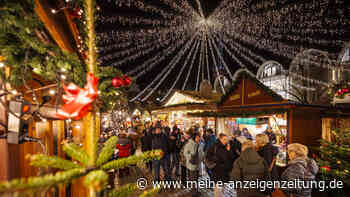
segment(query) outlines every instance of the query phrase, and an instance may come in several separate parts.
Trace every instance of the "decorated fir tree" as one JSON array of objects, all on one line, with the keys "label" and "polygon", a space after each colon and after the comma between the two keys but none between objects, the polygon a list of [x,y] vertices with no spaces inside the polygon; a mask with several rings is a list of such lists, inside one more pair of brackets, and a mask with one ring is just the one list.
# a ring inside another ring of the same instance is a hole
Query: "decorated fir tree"
[{"label": "decorated fir tree", "polygon": [[337,129],[332,132],[333,136],[333,140],[331,141],[322,140],[320,149],[320,156],[318,159],[318,163],[320,167],[322,178],[325,180],[331,180],[335,179],[344,181],[345,184],[350,185],[350,128],[346,129]]}]

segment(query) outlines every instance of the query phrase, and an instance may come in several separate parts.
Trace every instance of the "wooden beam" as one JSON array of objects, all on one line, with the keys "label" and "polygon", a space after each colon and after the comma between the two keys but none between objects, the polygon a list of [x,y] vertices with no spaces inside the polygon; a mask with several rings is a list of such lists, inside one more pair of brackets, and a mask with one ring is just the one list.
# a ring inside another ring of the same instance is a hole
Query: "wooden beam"
[{"label": "wooden beam", "polygon": [[69,36],[63,29],[61,24],[57,21],[58,16],[56,16],[50,12],[51,8],[48,5],[46,1],[40,0],[35,0],[35,11],[55,41],[61,49],[66,51],[73,52],[74,52],[74,47],[72,47],[71,40]]}]

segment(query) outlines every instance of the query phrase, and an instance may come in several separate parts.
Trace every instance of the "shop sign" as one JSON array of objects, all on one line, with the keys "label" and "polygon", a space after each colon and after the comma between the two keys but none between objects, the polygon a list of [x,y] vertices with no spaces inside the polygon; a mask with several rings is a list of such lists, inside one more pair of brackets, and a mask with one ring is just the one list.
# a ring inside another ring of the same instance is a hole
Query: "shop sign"
[{"label": "shop sign", "polygon": [[248,98],[254,97],[260,95],[261,93],[261,91],[259,90],[256,91],[252,93],[249,93],[248,96]]},{"label": "shop sign", "polygon": [[231,101],[235,100],[240,99],[240,95],[238,94],[234,94],[236,95],[232,95],[229,100]]},{"label": "shop sign", "polygon": [[256,125],[257,121],[256,123],[256,118],[236,118],[236,124],[240,124],[251,125]]}]

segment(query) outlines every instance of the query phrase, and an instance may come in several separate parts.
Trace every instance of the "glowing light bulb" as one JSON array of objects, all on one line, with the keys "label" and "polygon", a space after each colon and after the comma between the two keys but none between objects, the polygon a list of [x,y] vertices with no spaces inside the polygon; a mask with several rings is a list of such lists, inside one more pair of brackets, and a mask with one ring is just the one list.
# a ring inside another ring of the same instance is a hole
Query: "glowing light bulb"
[{"label": "glowing light bulb", "polygon": [[51,9],[51,11],[54,15],[57,11],[55,9]]},{"label": "glowing light bulb", "polygon": [[55,94],[55,90],[50,90],[49,93],[50,95],[54,95]]},{"label": "glowing light bulb", "polygon": [[0,62],[0,68],[3,68],[5,65],[3,62]]},{"label": "glowing light bulb", "polygon": [[66,76],[65,75],[61,75],[61,79],[65,80],[66,78]]},{"label": "glowing light bulb", "polygon": [[11,92],[12,94],[16,94],[19,93],[15,90],[12,90]]}]

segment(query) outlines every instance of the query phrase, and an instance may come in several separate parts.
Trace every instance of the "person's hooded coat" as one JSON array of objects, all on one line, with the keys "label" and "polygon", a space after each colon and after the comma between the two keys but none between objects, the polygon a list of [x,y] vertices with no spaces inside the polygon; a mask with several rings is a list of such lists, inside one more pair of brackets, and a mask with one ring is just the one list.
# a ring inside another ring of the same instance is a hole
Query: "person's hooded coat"
[{"label": "person's hooded coat", "polygon": [[[290,161],[289,161],[287,169],[284,171],[281,177],[281,180],[289,181],[293,181],[297,179],[302,180],[315,180],[315,177],[319,169],[317,163],[312,159],[304,157],[298,157],[294,159]],[[311,197],[311,195],[312,189],[302,189],[292,188],[286,189],[288,188],[282,188],[282,190],[285,194],[289,196],[291,194],[295,197]]]},{"label": "person's hooded coat", "polygon": [[[247,149],[243,151],[238,159],[234,162],[234,166],[231,174],[232,178],[232,180],[237,181],[248,181],[265,180],[269,179],[268,165],[267,164],[265,160],[261,157],[259,155],[253,148],[247,148]],[[266,196],[263,192],[259,191],[260,190],[256,188],[248,189],[237,188],[237,196],[240,197],[261,197]]]}]

